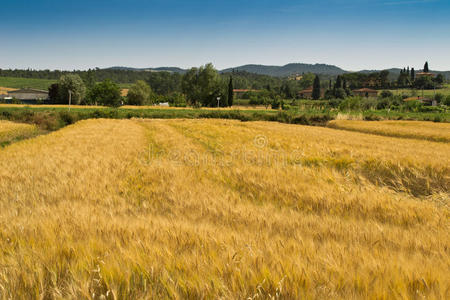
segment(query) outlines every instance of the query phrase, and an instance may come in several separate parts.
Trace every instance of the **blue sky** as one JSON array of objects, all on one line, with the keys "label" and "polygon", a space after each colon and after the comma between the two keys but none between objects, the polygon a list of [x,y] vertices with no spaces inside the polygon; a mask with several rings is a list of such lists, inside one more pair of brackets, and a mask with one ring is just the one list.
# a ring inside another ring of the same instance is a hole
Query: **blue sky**
[{"label": "blue sky", "polygon": [[294,62],[334,64],[347,70],[374,69],[409,66],[420,68],[427,59],[432,70],[450,70],[450,0],[318,0],[312,1],[270,0],[230,0],[226,1],[212,0],[38,0],[0,0],[0,68],[73,69],[114,66],[149,67],[167,66],[192,67],[211,62],[220,69],[249,63],[279,65]]}]

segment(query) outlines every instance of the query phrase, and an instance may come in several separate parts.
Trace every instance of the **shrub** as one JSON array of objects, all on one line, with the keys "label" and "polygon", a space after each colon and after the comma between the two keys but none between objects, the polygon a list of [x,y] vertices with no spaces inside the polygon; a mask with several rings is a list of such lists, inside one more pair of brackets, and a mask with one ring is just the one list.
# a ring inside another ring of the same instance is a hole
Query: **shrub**
[{"label": "shrub", "polygon": [[249,104],[252,105],[257,105],[261,104],[259,100],[256,96],[251,96],[250,99]]},{"label": "shrub", "polygon": [[72,114],[68,112],[59,112],[59,117],[60,119],[63,123],[63,125],[69,125],[74,123],[74,118]]},{"label": "shrub", "polygon": [[167,97],[167,99],[171,106],[178,107],[186,107],[186,99],[185,95],[179,92],[175,92],[173,93]]},{"label": "shrub", "polygon": [[444,99],[444,95],[440,93],[437,93],[434,98],[438,103],[441,103]]},{"label": "shrub", "polygon": [[384,99],[384,98],[388,98],[393,97],[393,93],[391,91],[387,90],[383,90],[380,95],[380,97]]},{"label": "shrub", "polygon": [[380,121],[381,119],[382,118],[378,116],[373,114],[368,114],[370,115],[364,116],[364,120],[369,121]]},{"label": "shrub", "polygon": [[420,101],[414,100],[416,101],[407,101],[404,105],[405,110],[410,111],[415,111],[415,112],[419,111],[420,108],[424,106],[423,105]]},{"label": "shrub", "polygon": [[441,116],[440,115],[436,115],[433,120],[433,122],[442,122]]},{"label": "shrub", "polygon": [[280,100],[278,99],[280,98],[274,98],[272,101],[271,105],[272,109],[279,109],[281,104]]},{"label": "shrub", "polygon": [[368,98],[364,98],[362,99],[361,100],[361,107],[363,110],[367,110],[374,109],[377,107],[377,103],[378,104],[376,99]]},{"label": "shrub", "polygon": [[450,106],[450,95],[448,95],[443,102],[444,105]]},{"label": "shrub", "polygon": [[341,111],[356,110],[360,110],[361,104],[361,98],[359,97],[348,97],[339,104],[339,108]]},{"label": "shrub", "polygon": [[384,98],[382,99],[377,103],[376,108],[379,109],[385,109],[389,107],[390,106],[390,102],[388,98]]},{"label": "shrub", "polygon": [[334,108],[338,108],[339,106],[342,101],[341,99],[333,99],[328,102],[328,103],[330,107]]}]

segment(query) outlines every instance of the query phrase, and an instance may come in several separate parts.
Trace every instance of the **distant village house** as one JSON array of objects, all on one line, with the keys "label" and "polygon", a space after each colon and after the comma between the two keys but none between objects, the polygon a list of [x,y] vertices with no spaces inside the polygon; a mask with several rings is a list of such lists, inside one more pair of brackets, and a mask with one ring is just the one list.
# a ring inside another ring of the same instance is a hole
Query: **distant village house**
[{"label": "distant village house", "polygon": [[296,81],[301,81],[303,79],[303,75],[297,74],[293,75],[292,75],[287,79],[291,80]]},{"label": "distant village house", "polygon": [[[297,98],[300,99],[313,99],[312,95],[313,93],[313,88],[311,87],[304,90],[298,92],[297,94]],[[323,89],[321,89],[320,94],[321,94],[320,98],[323,98],[325,95],[325,90]]]},{"label": "distant village house", "polygon": [[376,90],[371,89],[367,88],[361,88],[363,89],[353,90],[353,94],[356,96],[364,97],[369,98],[376,98],[378,95],[378,91]]},{"label": "distant village house", "polygon": [[435,74],[428,72],[419,72],[421,73],[416,73],[416,78],[426,77],[430,77],[432,78],[436,76]]}]

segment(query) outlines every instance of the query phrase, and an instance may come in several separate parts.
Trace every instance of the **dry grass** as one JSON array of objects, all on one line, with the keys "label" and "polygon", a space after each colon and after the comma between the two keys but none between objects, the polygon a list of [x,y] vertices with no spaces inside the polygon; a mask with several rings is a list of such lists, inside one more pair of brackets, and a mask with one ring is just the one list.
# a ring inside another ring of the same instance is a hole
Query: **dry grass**
[{"label": "dry grass", "polygon": [[445,143],[392,138],[324,128],[289,125],[274,123],[213,120],[87,120],[35,139],[21,142],[0,151],[0,298],[105,298],[109,299],[150,298],[269,298],[368,299],[416,298],[445,299],[450,298],[450,235],[449,182],[450,146]]},{"label": "dry grass", "polygon": [[416,121],[380,121],[376,122],[356,121],[334,120],[329,122],[329,127],[340,129],[348,130],[380,135],[387,136],[407,138],[420,139],[450,143],[450,123],[435,123]]},{"label": "dry grass", "polygon": [[36,126],[27,124],[15,123],[13,122],[0,120],[0,146],[11,142],[15,140],[19,140],[37,135],[40,132]]},{"label": "dry grass", "polygon": [[347,113],[338,113],[336,117],[336,120],[357,120],[361,121],[363,120],[363,116],[362,113],[355,114]]}]

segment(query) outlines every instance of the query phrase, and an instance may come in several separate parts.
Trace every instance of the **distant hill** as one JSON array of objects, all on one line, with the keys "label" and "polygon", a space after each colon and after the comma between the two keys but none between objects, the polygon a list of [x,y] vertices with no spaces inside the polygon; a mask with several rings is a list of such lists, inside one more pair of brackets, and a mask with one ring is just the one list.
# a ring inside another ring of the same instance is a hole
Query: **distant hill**
[{"label": "distant hill", "polygon": [[113,66],[115,67],[106,68],[106,70],[119,70],[134,71],[138,71],[157,72],[167,72],[178,73],[183,74],[187,72],[187,70],[181,68],[175,67],[168,67],[148,68],[137,68],[118,66]]},{"label": "distant hill", "polygon": [[244,71],[246,72],[272,76],[277,77],[287,77],[291,75],[311,72],[312,73],[324,75],[330,75],[334,76],[339,75],[346,73],[343,69],[333,65],[321,64],[310,64],[296,63],[292,63],[284,66],[277,66],[255,65],[253,64],[230,68],[220,71],[224,73],[232,72],[233,70],[238,71]]},{"label": "distant hill", "polygon": [[[388,71],[389,71],[389,78],[390,80],[394,80],[397,79],[399,74],[402,69],[398,68],[392,68],[390,69],[384,69]],[[430,70],[431,73],[438,74],[442,74],[447,80],[450,79],[450,71],[436,71]],[[364,73],[368,73],[379,72],[382,70],[362,70],[358,72]],[[416,69],[415,72],[417,73],[423,71],[420,69]]]},{"label": "distant hill", "polygon": [[[224,69],[219,71],[221,73],[228,73],[235,71],[251,73],[261,75],[266,75],[276,77],[286,77],[297,74],[310,73],[335,77],[336,76],[351,72],[342,69],[334,65],[322,64],[291,63],[283,66],[263,65],[251,64]],[[143,68],[138,68],[115,66],[105,70],[121,70],[143,72],[169,72],[183,74],[188,71],[185,69],[173,67]],[[389,69],[385,69],[390,72],[389,79],[392,80],[396,80],[402,69],[398,68],[393,68]],[[436,74],[442,74],[446,79],[450,79],[450,71],[430,71]],[[363,70],[355,72],[368,73],[379,72],[383,70]],[[420,72],[422,70],[416,70],[416,72]]]}]

